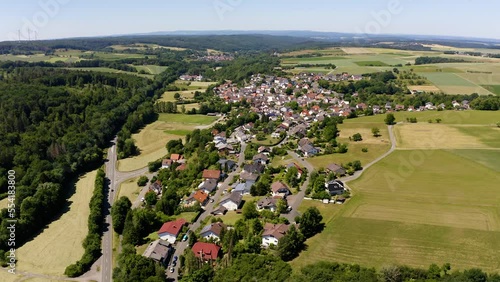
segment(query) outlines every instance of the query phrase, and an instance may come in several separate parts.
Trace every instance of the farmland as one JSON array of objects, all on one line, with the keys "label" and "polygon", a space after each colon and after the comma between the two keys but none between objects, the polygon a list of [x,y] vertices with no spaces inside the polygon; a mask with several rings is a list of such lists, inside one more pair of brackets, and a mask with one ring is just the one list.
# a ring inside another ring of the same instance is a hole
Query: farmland
[{"label": "farmland", "polygon": [[[441,263],[449,262],[457,268],[479,267],[489,271],[498,271],[500,257],[496,250],[500,247],[500,243],[497,239],[500,235],[499,188],[491,184],[500,181],[498,173],[473,161],[475,151],[469,151],[469,159],[444,150],[418,151],[422,158],[415,162],[415,151],[398,150],[367,170],[359,179],[349,183],[355,196],[338,211],[338,206],[328,206],[328,211],[324,212],[326,227],[323,232],[307,241],[308,249],[292,262],[292,266],[300,266],[322,260],[357,263],[369,266],[380,267],[395,263],[419,267],[426,267],[431,263]],[[413,167],[402,168],[403,160],[414,160]]]},{"label": "farmland", "polygon": [[[399,70],[412,71],[427,78],[433,85],[418,86],[417,90],[433,92],[442,92],[446,94],[468,94],[477,93],[481,95],[500,94],[500,59],[466,56],[468,55],[449,55],[441,53],[446,49],[438,48],[433,51],[413,51],[379,48],[341,48],[342,52],[338,51],[333,52],[328,49],[320,50],[307,50],[292,52],[287,55],[296,57],[287,57],[282,59],[282,66],[293,66],[299,64],[310,64],[310,67],[298,67],[289,71],[293,73],[304,72],[333,73],[335,74],[345,72],[352,74],[363,74],[391,70],[398,65]],[[414,65],[415,59],[421,56],[436,56],[460,59],[466,61],[461,63],[446,63],[423,65]],[[318,66],[314,64],[333,64],[338,67],[333,70]],[[300,56],[306,54],[320,55],[314,57]],[[480,52],[488,52],[487,49]]]},{"label": "farmland", "polygon": [[118,169],[121,171],[132,171],[147,166],[148,163],[156,160],[166,155],[167,151],[165,146],[167,142],[171,140],[184,138],[185,134],[185,130],[192,130],[197,126],[210,124],[217,118],[208,116],[194,115],[170,114],[160,114],[157,121],[148,125],[138,133],[131,135],[140,151],[140,155],[118,161]]},{"label": "farmland", "polygon": [[89,208],[88,204],[92,195],[96,175],[97,171],[93,171],[80,178],[76,185],[74,193],[69,199],[69,203],[68,210],[58,219],[51,224],[32,240],[18,249],[17,253],[19,260],[17,265],[20,270],[51,275],[62,275],[66,267],[70,264],[80,259],[84,252],[84,250],[81,244],[87,233],[87,224],[89,212]]}]

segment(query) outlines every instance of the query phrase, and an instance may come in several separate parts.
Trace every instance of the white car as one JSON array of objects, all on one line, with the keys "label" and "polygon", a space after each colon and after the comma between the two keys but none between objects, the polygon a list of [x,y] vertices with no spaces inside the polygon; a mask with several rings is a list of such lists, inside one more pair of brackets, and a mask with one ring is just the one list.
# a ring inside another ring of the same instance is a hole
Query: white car
[{"label": "white car", "polygon": [[173,273],[175,271],[174,267],[171,267],[170,269],[170,273]]}]

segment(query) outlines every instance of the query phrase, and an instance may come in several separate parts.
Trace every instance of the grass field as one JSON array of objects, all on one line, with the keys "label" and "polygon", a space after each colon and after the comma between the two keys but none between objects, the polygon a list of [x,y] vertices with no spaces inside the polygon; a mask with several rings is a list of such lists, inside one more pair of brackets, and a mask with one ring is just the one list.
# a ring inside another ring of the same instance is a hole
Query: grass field
[{"label": "grass field", "polygon": [[413,90],[425,92],[431,92],[438,93],[442,91],[437,87],[433,85],[416,85],[414,86],[410,86],[406,87],[410,90]]},{"label": "grass field", "polygon": [[485,95],[494,94],[479,85],[475,84],[469,80],[466,79],[457,74],[453,73],[423,73],[423,77],[424,76],[446,94],[468,94],[477,93],[481,95]]},{"label": "grass field", "polygon": [[217,118],[208,116],[196,115],[168,114],[160,114],[157,121],[148,125],[138,133],[131,135],[140,151],[140,155],[130,158],[119,160],[117,166],[119,171],[131,171],[139,169],[146,166],[149,162],[154,161],[168,154],[165,146],[168,141],[176,139],[183,139],[186,131],[190,131],[199,125],[206,125],[211,123]]},{"label": "grass field", "polygon": [[387,66],[389,65],[385,63],[380,61],[357,61],[354,63],[360,66]]},{"label": "grass field", "polygon": [[[490,146],[481,141],[480,136],[473,134],[468,134],[456,127],[451,125],[430,123],[424,121],[414,124],[397,124],[394,128],[398,148],[409,149],[471,149],[486,148]],[[467,127],[464,129],[480,129],[484,127],[475,126],[473,127]]]},{"label": "grass field", "polygon": [[165,71],[168,67],[164,66],[148,65],[145,65],[141,66],[134,66],[137,70],[138,71],[144,70],[146,72],[153,75],[159,74]]},{"label": "grass field", "polygon": [[[500,188],[492,184],[500,182],[500,176],[497,172],[470,160],[475,158],[473,153],[467,158],[443,150],[419,151],[420,158],[416,158],[415,151],[402,151],[398,150],[366,171],[361,178],[348,184],[353,190],[355,196],[338,211],[336,206],[324,207],[326,227],[322,233],[306,241],[307,248],[296,260],[292,261],[292,266],[297,267],[322,260],[357,263],[367,266],[381,267],[393,264],[406,264],[411,266],[427,268],[430,263],[441,264],[449,261],[455,269],[479,267],[487,271],[500,271],[500,255],[497,251],[500,247],[500,203]],[[403,165],[405,160],[411,164],[407,168]],[[311,201],[303,201],[307,205]],[[494,162],[498,160],[488,158]]]},{"label": "grass field", "polygon": [[495,94],[499,96],[500,96],[500,85],[481,85],[482,87]]},{"label": "grass field", "polygon": [[89,208],[88,204],[92,195],[97,170],[83,176],[76,184],[76,191],[70,198],[69,210],[62,215],[59,219],[53,222],[37,236],[32,240],[17,250],[17,255],[19,260],[17,266],[19,270],[24,271],[54,275],[63,275],[65,268],[70,264],[75,262],[80,259],[84,252],[83,248],[81,244],[87,233],[87,224],[89,212]]},{"label": "grass field", "polygon": [[234,211],[228,211],[225,215],[219,216],[214,216],[220,218],[221,218],[225,224],[234,226],[237,220],[242,219],[243,219],[243,215],[242,214],[238,214]]},{"label": "grass field", "polygon": [[188,100],[193,99],[195,90],[188,90],[184,91],[166,91],[159,100],[160,101],[171,102],[175,102],[178,100],[174,98],[175,93],[179,93],[181,96],[181,98]]},{"label": "grass field", "polygon": [[[406,118],[412,117],[416,117],[419,122],[426,122],[430,119],[436,120],[434,119],[440,118],[442,124],[461,124],[494,125],[498,122],[500,122],[499,112],[491,111],[476,111],[471,110],[467,111],[434,111],[412,112],[395,112],[396,122],[402,121],[406,121]],[[384,113],[380,115],[377,115],[357,118],[353,119],[348,119],[344,121],[345,124],[352,123],[383,123],[386,116]]]},{"label": "grass field", "polygon": [[117,197],[117,199],[122,197],[124,196],[128,198],[131,202],[134,202],[138,196],[142,188],[137,185],[137,182],[138,178],[133,178],[123,182],[120,184],[119,193]]}]

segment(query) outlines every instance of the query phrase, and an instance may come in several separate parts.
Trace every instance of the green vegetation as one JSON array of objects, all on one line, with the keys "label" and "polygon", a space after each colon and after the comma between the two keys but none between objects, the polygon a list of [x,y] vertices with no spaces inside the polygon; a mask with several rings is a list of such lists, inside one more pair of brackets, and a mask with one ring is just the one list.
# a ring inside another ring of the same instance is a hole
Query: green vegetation
[{"label": "green vegetation", "polygon": [[119,234],[122,234],[127,214],[130,210],[132,206],[132,204],[128,198],[124,196],[123,196],[117,200],[113,205],[111,211],[113,226],[114,231]]},{"label": "green vegetation", "polygon": [[389,65],[383,62],[379,61],[356,61],[354,63],[360,66],[389,66]]},{"label": "green vegetation", "polygon": [[160,114],[158,120],[160,121],[172,123],[189,124],[207,125],[211,123],[217,119],[217,117],[208,116],[200,115],[192,115],[172,114]]},{"label": "green vegetation", "polygon": [[419,57],[415,59],[415,65],[431,64],[444,63],[460,63],[465,62],[465,60],[453,58],[439,57]]},{"label": "green vegetation", "polygon": [[282,261],[278,258],[272,255],[243,254],[242,256],[234,260],[231,266],[217,271],[214,281],[216,282],[243,281],[252,281],[256,280],[261,281],[270,281],[283,282],[288,281],[292,270],[289,264]]},{"label": "green vegetation", "polygon": [[500,85],[481,85],[482,87],[495,94],[500,96]]}]

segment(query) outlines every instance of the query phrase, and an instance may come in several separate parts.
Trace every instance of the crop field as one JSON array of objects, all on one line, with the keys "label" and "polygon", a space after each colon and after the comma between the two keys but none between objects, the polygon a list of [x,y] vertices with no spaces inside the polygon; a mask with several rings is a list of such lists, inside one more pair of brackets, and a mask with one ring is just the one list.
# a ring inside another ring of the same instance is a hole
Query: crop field
[{"label": "crop field", "polygon": [[199,115],[167,114],[160,114],[159,119],[155,122],[148,125],[138,133],[131,135],[140,151],[140,155],[118,161],[118,170],[123,171],[131,171],[139,169],[146,166],[150,162],[154,161],[168,154],[165,146],[168,141],[176,139],[183,139],[186,134],[178,134],[181,133],[185,133],[185,130],[193,130],[196,126],[209,124],[216,120],[216,117],[203,116]]},{"label": "crop field", "polygon": [[87,233],[87,224],[89,212],[89,203],[93,192],[95,179],[97,171],[93,171],[80,178],[76,184],[76,188],[75,192],[69,199],[70,204],[67,211],[58,219],[52,223],[31,241],[20,247],[17,251],[18,260],[18,270],[51,275],[63,275],[65,268],[70,264],[75,262],[80,259],[84,252],[84,250],[81,244]]},{"label": "crop field", "polygon": [[442,91],[434,85],[413,85],[415,86],[410,86],[406,87],[410,90],[413,90],[425,92],[433,92],[437,93]]},{"label": "crop field", "polygon": [[423,73],[424,76],[446,94],[468,94],[477,93],[481,95],[488,95],[493,93],[476,84],[462,77],[457,74],[451,73]]},{"label": "crop field", "polygon": [[[397,124],[394,128],[398,148],[407,149],[471,149],[488,148],[489,146],[480,139],[483,137],[472,133],[489,129],[490,127],[471,126],[465,127],[460,127],[449,125],[424,122],[413,124],[408,123],[402,124]],[[488,141],[495,142],[495,139],[491,140],[488,137]],[[464,132],[465,130],[470,131],[471,134]],[[500,141],[496,141],[497,142],[500,146]],[[498,134],[500,134],[500,130],[498,130]]]},{"label": "crop field", "polygon": [[[500,121],[499,113],[495,111],[476,111],[472,110],[462,111],[452,111],[433,111],[413,112],[403,111],[394,113],[397,122],[404,121],[408,118],[414,117],[418,119],[419,122],[426,122],[430,119],[434,120],[440,117],[441,121],[441,124],[450,124],[489,125],[493,126]],[[377,115],[344,120],[344,124],[353,123],[383,123],[386,116],[385,114]]]},{"label": "crop field", "polygon": [[[494,184],[500,181],[498,172],[475,162],[474,150],[468,151],[468,157],[442,150],[418,151],[398,150],[365,171],[360,178],[349,183],[354,195],[338,212],[338,206],[328,206],[322,213],[325,218],[326,226],[323,232],[306,241],[307,249],[296,259],[292,262],[292,266],[297,267],[323,260],[353,263],[376,267],[381,267],[393,264],[404,264],[416,267],[427,268],[430,263],[442,264],[448,262],[456,269],[478,267],[488,271],[500,271],[499,237],[500,233],[500,187]],[[480,162],[499,162],[495,159],[486,157],[486,153],[481,153]],[[309,200],[302,203],[309,204]]]},{"label": "crop field", "polygon": [[324,49],[321,49],[317,50],[313,49],[303,50],[294,51],[286,53],[281,54],[281,56],[297,56],[309,54],[321,54],[326,56],[327,55],[344,55],[346,54],[342,49],[338,48],[328,48]]},{"label": "crop field", "polygon": [[471,161],[478,163],[495,171],[500,172],[500,150],[450,150],[450,152]]},{"label": "crop field", "polygon": [[482,87],[495,94],[499,96],[500,96],[500,85],[481,85]]}]

